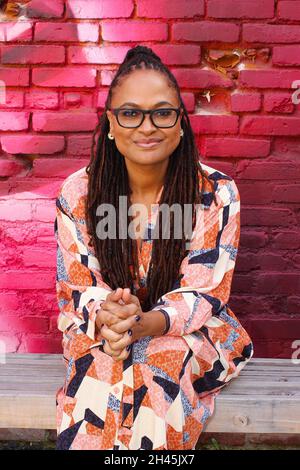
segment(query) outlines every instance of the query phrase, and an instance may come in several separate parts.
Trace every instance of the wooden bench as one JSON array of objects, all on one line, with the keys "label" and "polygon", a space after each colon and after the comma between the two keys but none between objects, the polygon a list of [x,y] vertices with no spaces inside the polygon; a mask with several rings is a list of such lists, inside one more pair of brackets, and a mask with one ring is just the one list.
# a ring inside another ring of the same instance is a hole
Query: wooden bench
[{"label": "wooden bench", "polygon": [[[237,378],[232,380],[221,392],[216,399],[215,412],[205,429],[206,432],[231,433],[300,433],[300,367],[288,359],[252,359],[245,367]],[[0,427],[6,428],[56,429],[55,393],[63,384],[66,370],[62,360],[62,356],[58,354],[7,354],[5,363],[0,363]]]}]

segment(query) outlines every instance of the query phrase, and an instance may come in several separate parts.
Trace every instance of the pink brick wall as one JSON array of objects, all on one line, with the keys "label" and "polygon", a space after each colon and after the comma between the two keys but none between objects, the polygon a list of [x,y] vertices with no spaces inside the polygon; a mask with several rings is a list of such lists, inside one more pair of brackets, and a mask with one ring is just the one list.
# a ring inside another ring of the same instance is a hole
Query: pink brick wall
[{"label": "pink brick wall", "polygon": [[[0,141],[0,244],[2,251],[0,262],[0,340],[4,341],[9,352],[61,352],[61,336],[56,327],[57,308],[55,290],[56,249],[53,228],[55,213],[54,201],[59,186],[66,176],[87,164],[91,143],[91,135],[115,70],[129,48],[139,43],[151,46],[171,68],[178,80],[189,112],[203,162],[231,175],[238,185],[241,197],[241,241],[232,289],[231,306],[248,330],[255,342],[255,356],[292,357],[292,341],[300,340],[299,316],[300,306],[300,167],[299,163],[300,143],[300,92],[300,0],[138,0],[31,0],[18,20],[7,21],[0,16]],[[4,81],[6,88],[5,98],[1,87]]]}]

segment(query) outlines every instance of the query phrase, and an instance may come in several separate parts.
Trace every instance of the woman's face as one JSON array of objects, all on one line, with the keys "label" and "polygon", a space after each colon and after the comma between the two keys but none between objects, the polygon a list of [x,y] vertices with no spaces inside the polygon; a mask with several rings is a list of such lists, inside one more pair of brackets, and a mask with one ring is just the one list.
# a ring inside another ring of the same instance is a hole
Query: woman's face
[{"label": "woman's face", "polygon": [[[180,135],[182,111],[174,127],[168,128],[158,128],[152,124],[149,114],[146,114],[143,123],[137,128],[125,128],[119,125],[116,117],[108,109],[107,116],[110,122],[110,132],[114,136],[116,145],[120,153],[131,162],[136,164],[145,165],[160,163],[168,159],[180,142]],[[120,84],[114,88],[112,96],[111,108],[142,109],[156,109],[169,107],[178,108],[180,103],[175,89],[169,85],[168,79],[164,75],[156,70],[135,70],[128,75],[121,79]],[[153,140],[159,140],[152,147],[143,147],[141,141]]]}]

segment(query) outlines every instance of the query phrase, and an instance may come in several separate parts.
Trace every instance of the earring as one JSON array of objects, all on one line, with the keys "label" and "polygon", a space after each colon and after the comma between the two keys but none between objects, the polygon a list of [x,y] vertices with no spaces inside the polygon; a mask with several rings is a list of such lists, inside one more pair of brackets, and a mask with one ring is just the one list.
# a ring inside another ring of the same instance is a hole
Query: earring
[{"label": "earring", "polygon": [[182,128],[180,131],[180,136],[182,137],[184,134],[184,132]]},{"label": "earring", "polygon": [[107,134],[109,139],[112,140],[114,139],[114,137],[110,132]]}]

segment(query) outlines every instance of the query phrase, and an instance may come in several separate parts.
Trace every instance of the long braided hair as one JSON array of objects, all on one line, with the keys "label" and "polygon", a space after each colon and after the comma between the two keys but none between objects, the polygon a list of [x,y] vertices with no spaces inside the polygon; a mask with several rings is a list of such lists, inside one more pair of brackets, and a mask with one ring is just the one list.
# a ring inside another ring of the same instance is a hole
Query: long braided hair
[{"label": "long braided hair", "polygon": [[[87,230],[90,237],[89,245],[94,247],[95,253],[100,265],[100,270],[103,280],[113,289],[120,287],[129,287],[132,293],[136,293],[133,282],[137,279],[140,287],[137,247],[136,240],[129,237],[121,240],[118,229],[115,240],[111,238],[101,239],[97,237],[96,228],[97,224],[96,213],[97,207],[102,204],[112,204],[116,211],[116,220],[119,220],[119,196],[127,196],[127,201],[130,200],[130,190],[127,169],[122,155],[118,150],[114,141],[110,140],[107,135],[110,129],[109,121],[105,111],[110,108],[113,90],[119,83],[121,79],[136,69],[154,69],[165,75],[177,92],[183,112],[181,124],[184,134],[179,144],[170,157],[164,181],[164,185],[159,204],[165,203],[170,207],[175,203],[180,204],[183,209],[185,204],[193,204],[192,217],[192,229],[194,230],[196,218],[195,204],[202,202],[202,190],[204,177],[213,186],[212,181],[208,179],[200,165],[198,152],[187,111],[181,97],[178,84],[174,76],[157,55],[150,48],[143,46],[136,46],[128,51],[111,83],[106,101],[104,110],[94,131],[90,162],[86,169],[88,176],[88,189],[86,209]],[[162,222],[161,213],[159,209],[159,237],[153,240],[152,253],[146,282],[147,294],[141,303],[142,310],[147,311],[155,305],[163,294],[179,286],[179,270],[182,260],[188,254],[186,234],[180,239],[174,238],[174,220],[171,216],[169,239],[161,238]],[[131,216],[127,215],[127,221],[126,234],[128,225],[132,220]],[[199,172],[201,176],[201,192],[199,188]],[[100,131],[96,146],[95,136]],[[214,188],[213,197],[216,204]]]}]

